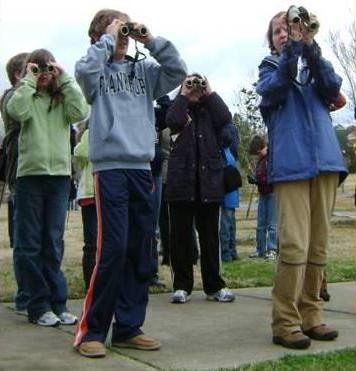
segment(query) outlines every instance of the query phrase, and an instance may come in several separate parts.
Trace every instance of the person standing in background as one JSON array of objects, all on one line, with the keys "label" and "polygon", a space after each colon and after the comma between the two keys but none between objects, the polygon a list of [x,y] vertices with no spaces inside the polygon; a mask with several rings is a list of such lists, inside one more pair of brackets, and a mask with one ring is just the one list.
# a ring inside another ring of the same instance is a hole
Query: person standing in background
[{"label": "person standing in background", "polygon": [[277,243],[278,239],[277,234],[277,223],[276,198],[273,189],[273,185],[269,183],[268,179],[267,168],[268,154],[267,143],[264,137],[259,135],[255,135],[250,142],[249,150],[249,154],[253,156],[257,156],[257,160],[254,175],[248,177],[249,183],[257,185],[259,194],[257,216],[256,241],[256,251],[248,257],[253,258],[260,257],[271,260],[275,260],[277,255]]},{"label": "person standing in background", "polygon": [[[5,128],[5,137],[3,141],[3,150],[6,156],[5,173],[5,180],[9,188],[10,193],[8,201],[8,230],[10,242],[10,247],[14,247],[14,238],[15,192],[16,176],[18,157],[18,139],[21,127],[20,123],[12,118],[8,113],[6,107],[24,73],[26,65],[26,60],[29,54],[27,53],[21,53],[12,57],[8,62],[6,66],[8,77],[12,87],[3,93],[0,103],[0,109]],[[15,277],[17,285],[17,291],[14,299],[16,312],[20,314],[27,314],[28,293],[25,288],[25,282],[21,271],[18,265],[17,249],[13,249],[13,261]]]},{"label": "person standing in background", "polygon": [[169,208],[171,263],[173,274],[173,288],[174,292],[171,299],[172,303],[185,303],[190,300],[190,296],[193,288],[193,266],[194,260],[192,238],[192,227],[194,219],[198,233],[201,253],[201,269],[204,291],[208,300],[214,300],[220,302],[232,302],[235,298],[234,294],[229,290],[220,274],[219,227],[219,207],[224,195],[223,169],[224,163],[218,141],[219,132],[231,121],[231,115],[226,105],[218,94],[212,91],[208,81],[198,74],[192,74],[187,77],[181,87],[180,91],[167,113],[167,125],[171,129],[172,149],[168,163],[166,198],[169,203]]},{"label": "person standing in background", "polygon": [[81,172],[77,193],[77,197],[78,203],[81,208],[84,241],[82,262],[83,274],[86,290],[89,290],[90,281],[95,265],[96,260],[97,230],[97,217],[95,201],[94,184],[92,165],[89,159],[89,138],[88,121],[84,121],[79,124],[76,140],[78,142],[74,148],[74,160]]}]

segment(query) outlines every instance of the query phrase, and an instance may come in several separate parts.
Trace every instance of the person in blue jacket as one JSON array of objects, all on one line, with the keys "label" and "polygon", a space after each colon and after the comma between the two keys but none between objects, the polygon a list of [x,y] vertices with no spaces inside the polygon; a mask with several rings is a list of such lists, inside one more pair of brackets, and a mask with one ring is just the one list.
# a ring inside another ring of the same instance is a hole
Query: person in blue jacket
[{"label": "person in blue jacket", "polygon": [[[219,234],[220,238],[221,256],[222,261],[227,262],[239,259],[239,255],[236,249],[236,219],[235,212],[239,205],[239,190],[236,189],[232,191],[225,193],[221,206],[220,221],[220,227]],[[233,123],[229,123],[223,128],[221,135],[221,150],[227,166],[232,166],[236,168],[238,167],[238,162],[237,151],[239,143],[239,137],[237,128]]]},{"label": "person in blue jacket", "polygon": [[[272,322],[273,342],[289,348],[303,349],[309,347],[310,339],[323,340],[334,340],[339,333],[325,324],[323,317],[323,304],[319,294],[327,258],[328,237],[330,228],[330,219],[335,200],[337,187],[347,174],[339,144],[333,128],[328,106],[338,97],[342,81],[341,77],[336,74],[330,62],[323,58],[320,47],[314,39],[317,27],[313,29],[302,23],[289,22],[285,12],[280,12],[270,20],[267,34],[271,55],[263,59],[259,67],[259,77],[257,85],[257,92],[262,98],[260,105],[261,112],[268,129],[269,147],[268,172],[269,180],[273,184],[277,199],[279,247],[280,253],[272,296],[273,311]],[[310,15],[311,21],[318,23],[314,15]]]}]

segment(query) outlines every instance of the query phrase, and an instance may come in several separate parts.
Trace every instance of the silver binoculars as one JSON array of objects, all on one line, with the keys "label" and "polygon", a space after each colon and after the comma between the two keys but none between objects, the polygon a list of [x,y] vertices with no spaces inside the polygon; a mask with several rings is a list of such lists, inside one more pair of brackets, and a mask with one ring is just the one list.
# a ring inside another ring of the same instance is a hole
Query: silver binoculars
[{"label": "silver binoculars", "polygon": [[188,89],[196,88],[197,89],[204,89],[207,87],[207,83],[205,79],[195,77],[195,78],[190,79],[186,80],[185,84]]},{"label": "silver binoculars", "polygon": [[127,22],[120,27],[119,32],[122,36],[127,36],[131,34],[131,35],[133,34],[137,36],[146,36],[147,34],[147,29],[146,27],[142,27],[138,29],[135,29],[134,27],[134,23],[130,22]]},{"label": "silver binoculars", "polygon": [[294,5],[291,5],[287,12],[287,17],[289,22],[292,23],[303,23],[307,29],[309,29],[313,31],[317,31],[318,30],[320,25],[319,22],[315,21],[311,22],[309,13],[306,8],[302,7],[303,6],[298,7]]}]

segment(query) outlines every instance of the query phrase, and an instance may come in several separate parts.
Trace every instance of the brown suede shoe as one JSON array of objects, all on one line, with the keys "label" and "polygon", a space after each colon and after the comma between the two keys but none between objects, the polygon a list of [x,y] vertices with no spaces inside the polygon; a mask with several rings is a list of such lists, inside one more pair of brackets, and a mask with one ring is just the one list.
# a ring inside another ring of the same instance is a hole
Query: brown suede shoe
[{"label": "brown suede shoe", "polygon": [[132,338],[119,342],[112,341],[112,345],[113,347],[124,348],[129,348],[141,350],[158,350],[161,346],[162,345],[160,341],[150,336],[144,335],[143,333]]},{"label": "brown suede shoe", "polygon": [[98,358],[105,357],[106,353],[106,350],[104,344],[100,342],[96,341],[86,341],[84,342],[83,342],[76,348],[79,353],[83,356],[91,358]]},{"label": "brown suede shoe", "polygon": [[273,343],[276,344],[281,345],[287,348],[296,349],[305,349],[309,347],[311,342],[310,341],[309,337],[305,336],[301,331],[295,331],[285,336],[273,336]]},{"label": "brown suede shoe", "polygon": [[306,331],[303,331],[305,335],[306,335],[312,339],[316,340],[325,341],[329,341],[333,340],[338,337],[338,331],[327,326],[327,325],[323,324],[318,326],[317,326],[310,329]]}]

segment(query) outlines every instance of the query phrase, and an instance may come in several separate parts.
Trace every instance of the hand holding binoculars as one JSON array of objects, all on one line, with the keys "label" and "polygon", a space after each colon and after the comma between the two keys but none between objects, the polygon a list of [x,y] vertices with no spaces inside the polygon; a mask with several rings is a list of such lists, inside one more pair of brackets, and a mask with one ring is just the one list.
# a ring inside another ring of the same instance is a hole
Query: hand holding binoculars
[{"label": "hand holding binoculars", "polygon": [[207,87],[207,83],[205,79],[203,79],[195,77],[195,78],[186,80],[185,85],[188,89],[194,89],[192,88],[199,90],[205,90]]},{"label": "hand holding binoculars", "polygon": [[298,7],[294,5],[290,6],[287,12],[287,17],[289,25],[290,24],[300,24],[304,26],[308,32],[313,33],[314,35],[318,32],[320,25],[320,24],[316,18],[313,14],[309,13],[307,9],[301,6],[299,7]]},{"label": "hand holding binoculars", "polygon": [[144,37],[147,35],[148,31],[146,27],[142,26],[138,28],[135,28],[135,23],[129,22],[126,23],[121,25],[119,29],[119,35],[126,36],[132,35],[140,37]]},{"label": "hand holding binoculars", "polygon": [[36,75],[36,74],[43,73],[53,73],[55,70],[54,66],[50,64],[40,64],[38,65],[32,65],[31,68],[32,73]]}]

